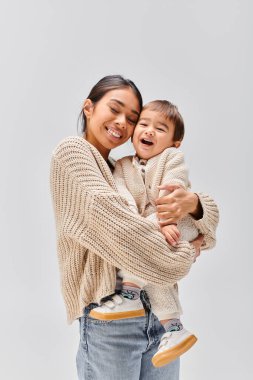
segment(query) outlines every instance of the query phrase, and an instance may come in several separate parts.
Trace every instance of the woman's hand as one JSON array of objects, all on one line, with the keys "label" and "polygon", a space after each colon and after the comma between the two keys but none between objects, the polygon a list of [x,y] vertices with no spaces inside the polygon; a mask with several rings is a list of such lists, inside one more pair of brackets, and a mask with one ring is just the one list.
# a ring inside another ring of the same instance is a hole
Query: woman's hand
[{"label": "woman's hand", "polygon": [[201,246],[203,242],[204,236],[201,234],[200,234],[190,243],[194,246],[195,250],[195,256],[194,263],[199,255],[200,255],[201,251]]},{"label": "woman's hand", "polygon": [[158,187],[160,191],[161,190],[168,190],[170,193],[167,195],[157,199],[156,201],[157,209],[157,218],[162,220],[159,222],[160,226],[164,226],[170,224],[176,223],[183,218],[188,214],[190,214],[194,217],[198,218],[202,217],[202,208],[200,204],[198,196],[194,193],[185,190],[177,185],[163,185]]}]

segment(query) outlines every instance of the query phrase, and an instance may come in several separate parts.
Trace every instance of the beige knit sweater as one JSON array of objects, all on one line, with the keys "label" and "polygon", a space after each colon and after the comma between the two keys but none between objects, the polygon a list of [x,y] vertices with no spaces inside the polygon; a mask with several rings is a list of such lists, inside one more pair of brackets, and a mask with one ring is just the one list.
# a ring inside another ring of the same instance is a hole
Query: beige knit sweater
[{"label": "beige knit sweater", "polygon": [[[117,191],[111,171],[100,153],[82,137],[69,137],[62,141],[56,148],[53,153],[51,165],[51,190],[56,222],[57,244],[62,291],[67,311],[68,321],[71,322],[83,314],[83,308],[91,302],[99,302],[101,298],[114,292],[116,276],[116,268],[122,268],[151,283],[159,285],[176,282],[188,273],[194,257],[194,248],[187,242],[180,243],[176,249],[168,246],[163,236],[158,230],[156,225],[131,211],[126,201]],[[204,212],[203,220],[198,222],[205,224],[205,220],[215,217],[214,212],[215,206],[213,201],[207,196],[200,196]]]},{"label": "beige knit sweater", "polygon": [[[173,147],[166,149],[161,153],[145,161],[145,165],[141,165],[136,157],[132,156],[126,156],[116,162],[115,169],[113,175],[117,188],[121,195],[126,198],[132,210],[139,213],[142,216],[157,223],[155,201],[158,197],[162,197],[168,193],[167,190],[159,190],[158,186],[163,184],[178,185],[187,190],[190,188],[190,182],[188,178],[188,171],[186,167],[183,152]],[[213,218],[209,218],[204,225],[200,222],[188,215],[178,223],[178,227],[181,234],[180,240],[193,241],[200,231],[204,236],[204,240],[202,245],[202,249],[210,249],[215,245],[216,239],[215,234],[218,218],[218,210],[215,204],[213,210]]]}]

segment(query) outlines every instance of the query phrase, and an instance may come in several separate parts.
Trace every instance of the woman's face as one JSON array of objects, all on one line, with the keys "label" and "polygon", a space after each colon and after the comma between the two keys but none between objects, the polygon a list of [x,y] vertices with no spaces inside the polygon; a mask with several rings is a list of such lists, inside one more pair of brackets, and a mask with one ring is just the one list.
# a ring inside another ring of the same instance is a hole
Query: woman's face
[{"label": "woman's face", "polygon": [[119,146],[127,141],[132,135],[140,113],[140,108],[138,100],[131,88],[122,88],[113,90],[106,93],[101,100],[94,104],[88,98],[84,103],[84,112],[87,119],[86,140],[96,147],[106,160],[111,149]]}]

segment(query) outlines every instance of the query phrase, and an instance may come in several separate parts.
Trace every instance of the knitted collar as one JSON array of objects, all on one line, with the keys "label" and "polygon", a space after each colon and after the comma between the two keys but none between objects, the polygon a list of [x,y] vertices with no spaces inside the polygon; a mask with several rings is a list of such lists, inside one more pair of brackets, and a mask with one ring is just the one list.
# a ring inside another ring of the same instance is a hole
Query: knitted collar
[{"label": "knitted collar", "polygon": [[133,164],[137,164],[136,163],[140,165],[144,165],[144,167],[147,163],[149,161],[138,157],[136,153],[133,157]]}]

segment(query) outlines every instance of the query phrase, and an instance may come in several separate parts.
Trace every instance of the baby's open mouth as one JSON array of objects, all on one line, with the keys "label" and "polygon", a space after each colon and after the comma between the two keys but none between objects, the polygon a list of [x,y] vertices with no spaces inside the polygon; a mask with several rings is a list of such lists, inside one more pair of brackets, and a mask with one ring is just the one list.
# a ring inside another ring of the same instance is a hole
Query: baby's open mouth
[{"label": "baby's open mouth", "polygon": [[140,142],[146,145],[153,145],[153,142],[147,139],[143,138],[139,141],[142,141]]}]

